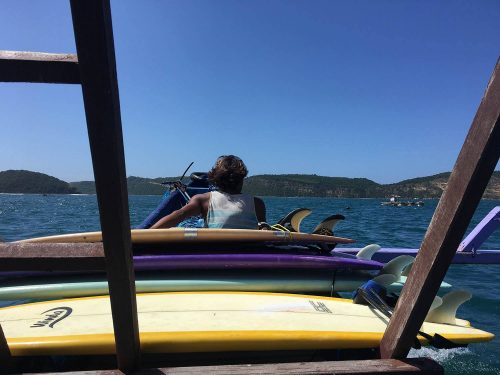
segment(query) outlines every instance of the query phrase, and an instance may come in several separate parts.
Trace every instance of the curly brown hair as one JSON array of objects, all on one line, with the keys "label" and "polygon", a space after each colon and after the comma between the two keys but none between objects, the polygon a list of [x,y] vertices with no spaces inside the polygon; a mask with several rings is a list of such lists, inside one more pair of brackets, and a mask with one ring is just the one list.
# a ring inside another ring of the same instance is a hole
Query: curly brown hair
[{"label": "curly brown hair", "polygon": [[227,192],[234,192],[240,188],[244,179],[247,175],[248,171],[244,163],[239,157],[232,155],[223,155],[217,159],[212,169],[208,173],[208,177],[220,190]]}]

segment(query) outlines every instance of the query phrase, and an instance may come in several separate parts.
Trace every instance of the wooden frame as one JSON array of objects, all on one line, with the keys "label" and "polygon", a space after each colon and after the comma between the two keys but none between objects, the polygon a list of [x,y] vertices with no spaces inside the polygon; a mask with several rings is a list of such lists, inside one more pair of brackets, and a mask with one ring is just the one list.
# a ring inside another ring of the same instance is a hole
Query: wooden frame
[{"label": "wooden frame", "polygon": [[500,61],[497,63],[488,86],[456,162],[446,188],[439,202],[395,309],[380,345],[381,358],[405,358],[422,324],[463,236],[489,181],[500,156]]},{"label": "wooden frame", "polygon": [[[384,360],[331,361],[319,362],[305,362],[266,364],[252,364],[209,366],[200,366],[155,368],[143,369],[133,374],[138,375],[160,375],[164,374],[173,375],[212,374],[216,375],[229,374],[245,374],[249,375],[264,374],[291,375],[314,374],[321,374],[330,375],[334,374],[353,375],[372,375],[384,373],[394,375],[424,374],[431,375],[439,375],[444,374],[443,368],[435,362],[427,358],[411,358],[413,359],[397,360],[392,359]],[[100,375],[119,375],[124,374],[120,371],[116,370],[104,370],[95,372]],[[89,372],[72,372],[69,374],[78,375],[85,375]]]},{"label": "wooden frame", "polygon": [[105,271],[105,262],[104,251],[102,243],[88,243],[70,244],[58,243],[39,245],[41,244],[19,243],[0,243],[0,271],[22,270],[25,271],[71,271],[75,270],[96,271]]},{"label": "wooden frame", "polygon": [[[78,58],[73,54],[48,54],[44,53],[4,51],[0,53],[0,80],[6,82],[81,83],[83,93],[100,216],[112,311],[117,353],[118,367],[123,370],[138,368],[140,363],[140,348],[130,234],[130,225],[118,88],[110,8],[109,0],[71,0],[71,6]],[[13,266],[34,267],[35,261],[26,259],[20,260],[18,254],[6,262]],[[0,358],[9,358],[9,351],[5,341],[0,341]],[[60,258],[52,257],[52,267],[60,267],[65,261]],[[90,256],[80,260],[90,261],[89,266],[100,261]],[[76,266],[73,261],[66,264]],[[4,336],[0,329],[0,339]]]},{"label": "wooden frame", "polygon": [[94,173],[98,205],[99,209],[110,295],[118,363],[119,368],[130,370],[140,366],[140,345],[131,244],[129,210],[118,87],[110,7],[109,0],[70,0],[79,63],[81,80]]},{"label": "wooden frame", "polygon": [[[0,244],[0,270],[68,270],[72,269],[107,270],[117,350],[118,368],[128,372],[138,368],[140,363],[140,348],[130,234],[130,225],[118,88],[110,7],[109,0],[70,0],[78,55],[70,54],[52,54],[29,52],[0,51],[0,82],[81,83],[83,93],[104,244]],[[441,199],[393,316],[381,344],[381,356],[385,358],[400,358],[406,355],[426,313],[498,160],[500,149],[500,128],[499,123],[500,101],[500,69],[498,63],[450,178],[447,188]],[[442,373],[442,367],[428,359],[410,359],[403,361],[387,359],[385,360],[239,365],[200,367],[187,367],[145,370],[141,373],[170,373],[183,374],[201,371],[209,372],[256,373],[269,372],[281,374],[312,373],[364,374],[386,372],[394,374],[421,373]],[[0,371],[7,372],[10,355],[7,343],[0,326]],[[121,371],[106,371],[101,373],[117,374]]]},{"label": "wooden frame", "polygon": [[0,51],[0,82],[19,82],[75,84],[80,83],[80,75],[77,57],[75,54],[55,54],[31,52],[11,51]]}]

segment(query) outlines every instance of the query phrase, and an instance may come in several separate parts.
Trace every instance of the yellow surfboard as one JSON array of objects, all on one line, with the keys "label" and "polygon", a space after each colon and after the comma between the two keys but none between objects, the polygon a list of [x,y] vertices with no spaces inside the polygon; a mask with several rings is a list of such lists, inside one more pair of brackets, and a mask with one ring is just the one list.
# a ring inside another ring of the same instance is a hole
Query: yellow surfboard
[{"label": "yellow surfboard", "polygon": [[[186,242],[186,241],[199,243],[228,242],[284,242],[307,243],[351,243],[356,242],[351,239],[339,237],[295,232],[241,229],[220,229],[198,228],[181,228],[180,227],[165,229],[135,229],[131,230],[132,243],[171,243]],[[66,243],[89,242],[102,242],[102,232],[85,232],[79,233],[59,235],[34,238],[16,241],[22,243]]]},{"label": "yellow surfboard", "polygon": [[[138,295],[137,300],[141,347],[144,352],[156,353],[277,350],[367,348],[377,347],[387,326],[387,318],[366,306],[353,304],[351,300],[313,296],[266,293],[218,292],[195,292],[191,293],[159,293]],[[57,300],[9,307],[0,309],[0,323],[4,331],[11,352],[13,356],[44,355],[109,354],[115,352],[109,297],[89,297],[88,298]],[[490,333],[473,328],[466,321],[457,320],[455,324],[424,323],[421,330],[431,335],[437,333],[457,343],[471,343],[491,340],[494,336]]]}]

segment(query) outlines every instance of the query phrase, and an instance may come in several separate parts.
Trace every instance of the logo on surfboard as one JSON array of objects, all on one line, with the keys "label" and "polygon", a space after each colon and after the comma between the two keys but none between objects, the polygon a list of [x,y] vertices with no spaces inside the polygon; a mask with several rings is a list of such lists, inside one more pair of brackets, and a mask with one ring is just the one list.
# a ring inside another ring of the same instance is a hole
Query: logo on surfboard
[{"label": "logo on surfboard", "polygon": [[50,328],[53,328],[55,324],[59,322],[69,316],[73,312],[72,308],[68,307],[55,307],[57,308],[49,309],[41,314],[46,314],[44,318],[31,325],[30,328],[44,327],[47,326]]},{"label": "logo on surfboard", "polygon": [[332,314],[332,311],[322,302],[317,302],[310,300],[309,301],[310,303],[316,311],[326,313]]}]

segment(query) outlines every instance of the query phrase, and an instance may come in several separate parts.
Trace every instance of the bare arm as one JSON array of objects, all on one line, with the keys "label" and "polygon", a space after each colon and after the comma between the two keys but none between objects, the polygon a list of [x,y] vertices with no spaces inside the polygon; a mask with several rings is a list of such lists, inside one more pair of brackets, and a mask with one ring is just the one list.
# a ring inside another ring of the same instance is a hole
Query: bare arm
[{"label": "bare arm", "polygon": [[205,194],[195,196],[183,207],[175,211],[164,217],[154,224],[150,229],[169,228],[175,226],[184,220],[190,217],[198,215],[203,213],[203,205],[205,198],[206,200]]},{"label": "bare arm", "polygon": [[264,202],[260,198],[254,197],[254,202],[256,214],[258,222],[266,222],[266,210]]}]

